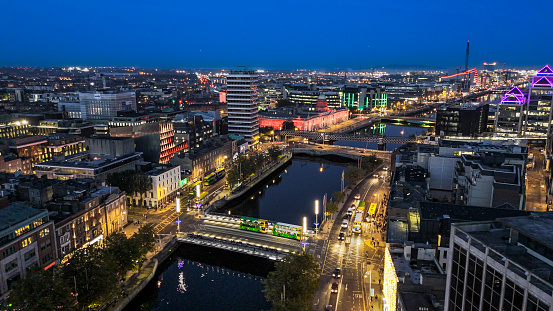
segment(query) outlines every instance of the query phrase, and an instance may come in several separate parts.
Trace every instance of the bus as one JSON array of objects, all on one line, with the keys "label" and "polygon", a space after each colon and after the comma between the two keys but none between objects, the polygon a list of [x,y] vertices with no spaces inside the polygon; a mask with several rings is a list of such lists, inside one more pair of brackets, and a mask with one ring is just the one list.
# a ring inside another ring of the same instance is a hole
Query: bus
[{"label": "bus", "polygon": [[363,218],[362,213],[357,213],[355,219],[354,218],[353,231],[355,233],[361,233],[361,228],[362,216]]},{"label": "bus", "polygon": [[376,203],[371,203],[369,209],[368,208],[368,213],[367,217],[373,219],[374,219],[376,211],[377,205]]},{"label": "bus", "polygon": [[204,178],[204,184],[205,186],[209,186],[213,184],[218,180],[216,174],[214,173],[212,173],[205,177]]},{"label": "bus", "polygon": [[272,231],[273,235],[283,237],[294,239],[301,240],[302,234],[302,226],[292,225],[293,224],[279,223],[274,223]]},{"label": "bus", "polygon": [[200,192],[200,196],[194,198],[194,202],[197,204],[201,204],[199,205],[205,204],[208,194],[209,193],[205,191],[201,193]]},{"label": "bus", "polygon": [[199,181],[195,182],[195,183],[191,185],[189,189],[190,189],[189,193],[190,195],[194,195],[195,197],[196,193],[196,189],[197,185],[200,185],[200,192],[202,189],[202,182],[200,181]]},{"label": "bus", "polygon": [[225,171],[223,167],[220,168],[215,171],[216,177],[217,175],[217,180],[218,180],[222,179],[225,175]]},{"label": "bus", "polygon": [[357,209],[357,213],[363,215],[365,207],[365,202],[363,201],[361,202],[360,202]]},{"label": "bus", "polygon": [[256,232],[267,233],[268,224],[266,220],[242,216],[241,219],[240,225],[240,229],[245,230],[253,231]]}]

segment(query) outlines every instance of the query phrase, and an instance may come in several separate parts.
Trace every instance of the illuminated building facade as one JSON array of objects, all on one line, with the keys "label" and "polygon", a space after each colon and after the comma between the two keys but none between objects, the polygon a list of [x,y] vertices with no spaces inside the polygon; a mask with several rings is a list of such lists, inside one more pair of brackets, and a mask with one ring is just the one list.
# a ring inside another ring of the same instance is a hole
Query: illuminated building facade
[{"label": "illuminated building facade", "polygon": [[259,108],[258,89],[258,76],[255,71],[243,70],[233,70],[227,76],[227,93],[228,115],[228,133],[236,135],[243,136],[247,142],[253,145],[258,143],[259,138],[259,125],[258,112]]},{"label": "illuminated building facade", "polygon": [[526,96],[517,86],[505,93],[497,107],[495,116],[494,131],[494,136],[513,137],[517,137],[521,135],[526,103]]},{"label": "illuminated building facade", "polygon": [[446,290],[446,302],[445,311],[470,310],[485,310],[498,311],[502,310],[539,311],[551,310],[553,306],[553,285],[551,275],[553,267],[553,246],[551,242],[551,233],[553,229],[553,215],[544,213],[537,215],[503,218],[493,221],[460,223],[452,224],[451,229]]},{"label": "illuminated building facade", "polygon": [[24,136],[29,135],[30,126],[28,122],[25,120],[20,120],[22,121],[18,121],[7,123],[9,124],[0,125],[0,139],[7,139],[16,138]]},{"label": "illuminated building facade", "polygon": [[81,119],[90,119],[109,120],[113,117],[117,116],[118,111],[137,111],[136,102],[136,97],[135,92],[119,92],[107,90],[102,91],[88,92],[79,92],[79,100],[81,107]]},{"label": "illuminated building facade", "polygon": [[385,93],[378,87],[366,85],[357,85],[355,86],[345,86],[341,93],[341,107],[356,108],[360,111],[382,111],[387,109],[388,101],[388,95]]},{"label": "illuminated building facade", "polygon": [[312,131],[323,128],[326,128],[345,121],[349,119],[349,111],[346,109],[333,109],[326,111],[321,107],[322,112],[313,112],[291,107],[283,107],[265,112],[260,114],[260,127],[268,127],[276,130],[289,129],[296,129],[300,131]]},{"label": "illuminated building facade", "polygon": [[[181,173],[181,168],[176,165],[165,165],[153,167],[150,165],[142,169],[146,175],[150,178],[152,185],[152,189],[145,193],[142,197],[142,205],[152,208],[158,208],[167,207],[169,203],[176,198],[178,189],[180,189]],[[141,197],[139,193],[138,195],[130,197],[130,203],[135,206],[139,205]]]},{"label": "illuminated building facade", "polygon": [[533,136],[550,137],[551,132],[553,97],[553,70],[546,64],[533,78],[528,93],[528,97],[526,102],[527,110],[523,126],[523,131],[525,136]]},{"label": "illuminated building facade", "polygon": [[0,302],[4,301],[15,283],[19,280],[25,278],[29,268],[36,266],[45,269],[47,269],[52,266],[57,258],[55,249],[54,228],[54,222],[49,219],[48,211],[44,209],[35,209],[17,202],[0,209]]},{"label": "illuminated building facade", "polygon": [[489,106],[488,104],[478,104],[464,103],[464,104],[448,106],[437,109],[436,118],[436,123],[435,132],[441,136],[456,136],[471,137],[480,135],[486,132],[487,126]]}]

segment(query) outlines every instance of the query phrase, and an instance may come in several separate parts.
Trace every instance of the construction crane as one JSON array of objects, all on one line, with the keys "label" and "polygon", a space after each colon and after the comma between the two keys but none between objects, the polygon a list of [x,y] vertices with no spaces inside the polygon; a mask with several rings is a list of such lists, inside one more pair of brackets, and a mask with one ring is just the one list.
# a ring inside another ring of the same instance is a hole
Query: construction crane
[{"label": "construction crane", "polygon": [[481,82],[479,77],[478,72],[476,68],[472,68],[463,72],[460,72],[452,75],[439,77],[441,78],[439,79],[447,79],[459,76],[464,75],[466,76],[471,74],[472,72],[474,75],[474,83],[479,86],[481,85]]}]

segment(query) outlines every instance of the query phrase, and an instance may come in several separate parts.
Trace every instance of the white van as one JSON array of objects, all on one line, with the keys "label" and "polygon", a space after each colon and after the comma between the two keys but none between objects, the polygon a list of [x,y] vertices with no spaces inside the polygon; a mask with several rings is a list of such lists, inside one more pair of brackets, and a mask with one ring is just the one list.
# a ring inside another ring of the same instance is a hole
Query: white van
[{"label": "white van", "polygon": [[354,198],[356,200],[360,200],[360,194],[356,194]]}]

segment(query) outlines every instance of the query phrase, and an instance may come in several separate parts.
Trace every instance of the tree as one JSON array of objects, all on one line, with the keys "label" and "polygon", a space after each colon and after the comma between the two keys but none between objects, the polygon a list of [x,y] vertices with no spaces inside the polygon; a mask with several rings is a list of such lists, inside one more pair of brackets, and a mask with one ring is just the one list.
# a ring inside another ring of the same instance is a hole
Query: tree
[{"label": "tree", "polygon": [[146,260],[146,254],[154,249],[155,245],[155,233],[154,226],[151,224],[142,226],[130,239],[131,247],[134,251],[135,256],[133,258],[136,264],[135,267],[138,271],[142,265]]},{"label": "tree", "polygon": [[318,283],[321,270],[317,261],[311,254],[304,252],[300,253],[291,253],[284,257],[282,262],[275,263],[275,271],[270,272],[267,279],[263,280],[265,297],[272,303],[274,310],[300,310],[312,310],[311,302],[318,289]]},{"label": "tree", "polygon": [[18,281],[14,286],[8,298],[7,305],[10,310],[26,310],[30,311],[55,310],[71,310],[70,306],[75,302],[75,297],[71,296],[72,288],[67,284],[58,276],[59,272],[58,268],[51,268],[45,271],[39,267],[34,267],[27,271],[26,278]]},{"label": "tree", "polygon": [[152,183],[150,177],[141,172],[135,172],[137,173],[133,176],[133,180],[135,192],[140,194],[140,201],[139,205],[143,205],[142,203],[143,199],[143,195],[150,190],[152,190]]},{"label": "tree", "polygon": [[129,195],[130,195],[136,192],[135,185],[133,181],[133,178],[137,171],[131,170],[126,170],[120,172],[112,173],[108,174],[106,178],[106,183],[110,186],[118,187],[121,191],[125,191]]},{"label": "tree", "polygon": [[375,155],[373,154],[367,156],[362,158],[361,162],[361,166],[364,170],[368,170],[370,172],[374,170],[378,165],[382,164],[383,161]]},{"label": "tree", "polygon": [[326,203],[326,208],[327,216],[329,216],[331,215],[338,210],[337,202],[336,204],[335,202],[331,200]]},{"label": "tree", "polygon": [[279,99],[278,101],[277,99],[276,107],[278,108],[283,107],[287,107],[294,106],[294,105],[290,100],[286,99]]},{"label": "tree", "polygon": [[342,201],[345,196],[345,194],[343,192],[337,191],[333,193],[332,196],[336,201],[337,202],[338,202]]},{"label": "tree", "polygon": [[273,147],[269,149],[268,148],[268,152],[269,158],[273,161],[277,160],[282,153],[281,149],[277,147]]},{"label": "tree", "polygon": [[348,166],[345,171],[344,173],[344,177],[345,181],[350,182],[354,182],[362,178],[364,174],[363,169],[358,167],[350,166]]}]

